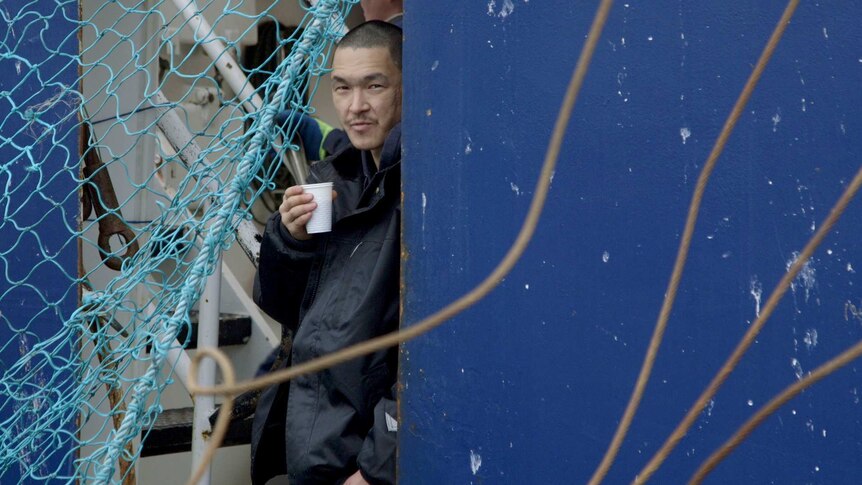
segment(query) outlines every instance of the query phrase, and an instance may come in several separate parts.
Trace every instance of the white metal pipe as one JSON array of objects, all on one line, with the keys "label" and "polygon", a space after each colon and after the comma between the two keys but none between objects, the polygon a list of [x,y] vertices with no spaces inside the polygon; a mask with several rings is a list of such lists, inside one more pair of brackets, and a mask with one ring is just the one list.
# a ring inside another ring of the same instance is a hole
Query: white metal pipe
[{"label": "white metal pipe", "polygon": [[[223,42],[214,35],[213,28],[200,12],[195,0],[173,0],[177,8],[188,21],[186,25],[193,33],[195,42],[203,47],[205,51],[213,60],[217,69],[231,88],[237,94],[237,98],[245,105],[248,112],[258,112],[263,106],[263,101],[240,68],[238,64]],[[298,183],[304,183],[307,176],[307,167],[291,149],[288,159],[288,166]],[[195,37],[199,31],[205,34],[201,40]]]},{"label": "white metal pipe", "polygon": [[[213,274],[208,277],[200,303],[197,344],[197,349],[218,347],[218,339],[220,308],[221,274],[221,257],[219,256]],[[199,395],[194,397],[194,409],[192,447],[192,470],[197,469],[205,453],[211,430],[209,418],[215,409],[215,397],[211,395]],[[216,363],[210,359],[200,362],[197,384],[201,386],[214,386],[216,382]],[[207,470],[197,485],[208,485],[211,481],[211,471]]]},{"label": "white metal pipe", "polygon": [[174,346],[167,351],[167,362],[171,364],[176,377],[187,391],[188,389],[188,376],[191,365],[191,360],[186,351],[182,348]]},{"label": "white metal pipe", "polygon": [[[193,34],[195,43],[203,47],[205,51],[214,61],[216,67],[231,88],[242,102],[247,105],[248,112],[257,112],[263,105],[263,101],[251,85],[224,43],[215,36],[212,27],[200,12],[195,0],[173,0],[177,8],[187,20],[186,24]],[[197,38],[196,33],[204,33],[204,38]]]},{"label": "white metal pipe", "polygon": [[[200,146],[194,141],[194,137],[180,117],[172,107],[170,102],[160,89],[153,95],[153,103],[159,113],[156,120],[156,124],[162,132],[171,146],[175,150],[180,161],[187,169],[191,167],[200,159],[205,166],[210,166],[211,162],[203,156]],[[218,181],[214,179],[205,181],[205,187],[211,192],[216,192],[218,188]]]},{"label": "white metal pipe", "polygon": [[233,291],[235,295],[244,308],[249,314],[255,327],[254,331],[263,336],[266,341],[272,346],[280,345],[281,339],[268,323],[267,318],[255,303],[243,284],[228,264],[223,264],[223,274],[224,280]]},{"label": "white metal pipe", "polygon": [[[212,165],[210,161],[202,155],[201,149],[176,111],[170,108],[170,102],[159,89],[153,97],[153,101],[160,114],[157,118],[157,125],[186,168],[190,168],[196,161],[201,160],[205,166]],[[238,242],[253,264],[257,266],[260,244],[258,240],[259,233],[253,223],[247,220],[241,220],[239,224],[237,235]],[[206,188],[213,194],[219,189],[215,180],[209,180],[206,184]]]},{"label": "white metal pipe", "polygon": [[[188,380],[189,370],[191,366],[191,360],[187,352],[178,343],[167,350],[167,360],[177,378],[186,390],[188,390]],[[150,317],[156,313],[156,306],[150,301],[145,308],[146,319]],[[153,282],[152,278],[148,276],[148,282]]]}]

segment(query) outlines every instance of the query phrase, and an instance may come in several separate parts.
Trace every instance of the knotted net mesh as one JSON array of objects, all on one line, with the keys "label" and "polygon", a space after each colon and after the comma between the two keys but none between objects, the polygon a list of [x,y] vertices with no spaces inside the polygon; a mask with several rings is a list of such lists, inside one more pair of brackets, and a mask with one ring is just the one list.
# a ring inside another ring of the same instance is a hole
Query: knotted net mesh
[{"label": "knotted net mesh", "polygon": [[[271,11],[279,3],[248,0],[0,0],[0,20],[7,25],[0,37],[0,104],[5,117],[0,124],[0,281],[0,482],[116,483],[128,478],[141,451],[134,441],[145,434],[162,409],[160,397],[170,381],[163,372],[175,365],[178,333],[190,325],[190,314],[222,252],[237,242],[237,230],[250,225],[257,206],[270,195],[276,178],[302,180],[305,163],[292,156],[298,113],[314,111],[309,105],[334,43],[344,31],[344,20],[356,0],[323,0],[300,3],[306,14],[296,30],[282,27]],[[261,36],[274,34],[269,46],[247,51],[248,39]],[[293,113],[283,125],[274,123],[275,114],[289,109]]]}]

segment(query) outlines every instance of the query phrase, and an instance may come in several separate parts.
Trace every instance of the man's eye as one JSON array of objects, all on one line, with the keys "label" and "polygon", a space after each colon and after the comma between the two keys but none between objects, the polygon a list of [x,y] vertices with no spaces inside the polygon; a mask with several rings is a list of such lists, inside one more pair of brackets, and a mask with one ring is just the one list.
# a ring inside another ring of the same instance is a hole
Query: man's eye
[{"label": "man's eye", "polygon": [[383,85],[379,84],[373,84],[368,87],[371,89],[379,89],[383,88]]}]

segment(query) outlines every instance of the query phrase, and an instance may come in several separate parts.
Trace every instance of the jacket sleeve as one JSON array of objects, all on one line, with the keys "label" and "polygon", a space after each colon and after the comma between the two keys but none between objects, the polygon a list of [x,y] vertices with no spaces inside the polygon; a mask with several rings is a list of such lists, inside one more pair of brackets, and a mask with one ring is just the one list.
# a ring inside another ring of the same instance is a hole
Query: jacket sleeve
[{"label": "jacket sleeve", "polygon": [[395,398],[397,384],[392,386],[390,393],[379,400],[374,410],[374,425],[366,437],[357,459],[358,466],[364,479],[372,485],[395,485],[397,433],[399,423]]},{"label": "jacket sleeve", "polygon": [[280,213],[276,212],[268,220],[261,244],[259,265],[255,278],[253,295],[255,303],[264,311],[280,323],[295,332],[299,323],[300,306],[307,284],[312,261],[317,243],[316,238],[306,241],[299,241],[292,237],[281,221]]}]

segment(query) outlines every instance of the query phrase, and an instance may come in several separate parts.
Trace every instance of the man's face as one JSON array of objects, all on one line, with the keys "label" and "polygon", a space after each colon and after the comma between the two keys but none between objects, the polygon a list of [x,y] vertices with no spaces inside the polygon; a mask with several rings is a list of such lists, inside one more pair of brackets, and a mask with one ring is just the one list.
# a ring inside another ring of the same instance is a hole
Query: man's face
[{"label": "man's face", "polygon": [[379,164],[379,155],[389,131],[401,120],[401,71],[393,62],[388,50],[384,47],[364,48],[355,48],[337,48],[333,58],[332,80],[333,100],[341,122],[353,146],[361,150],[370,150],[375,160]]}]

